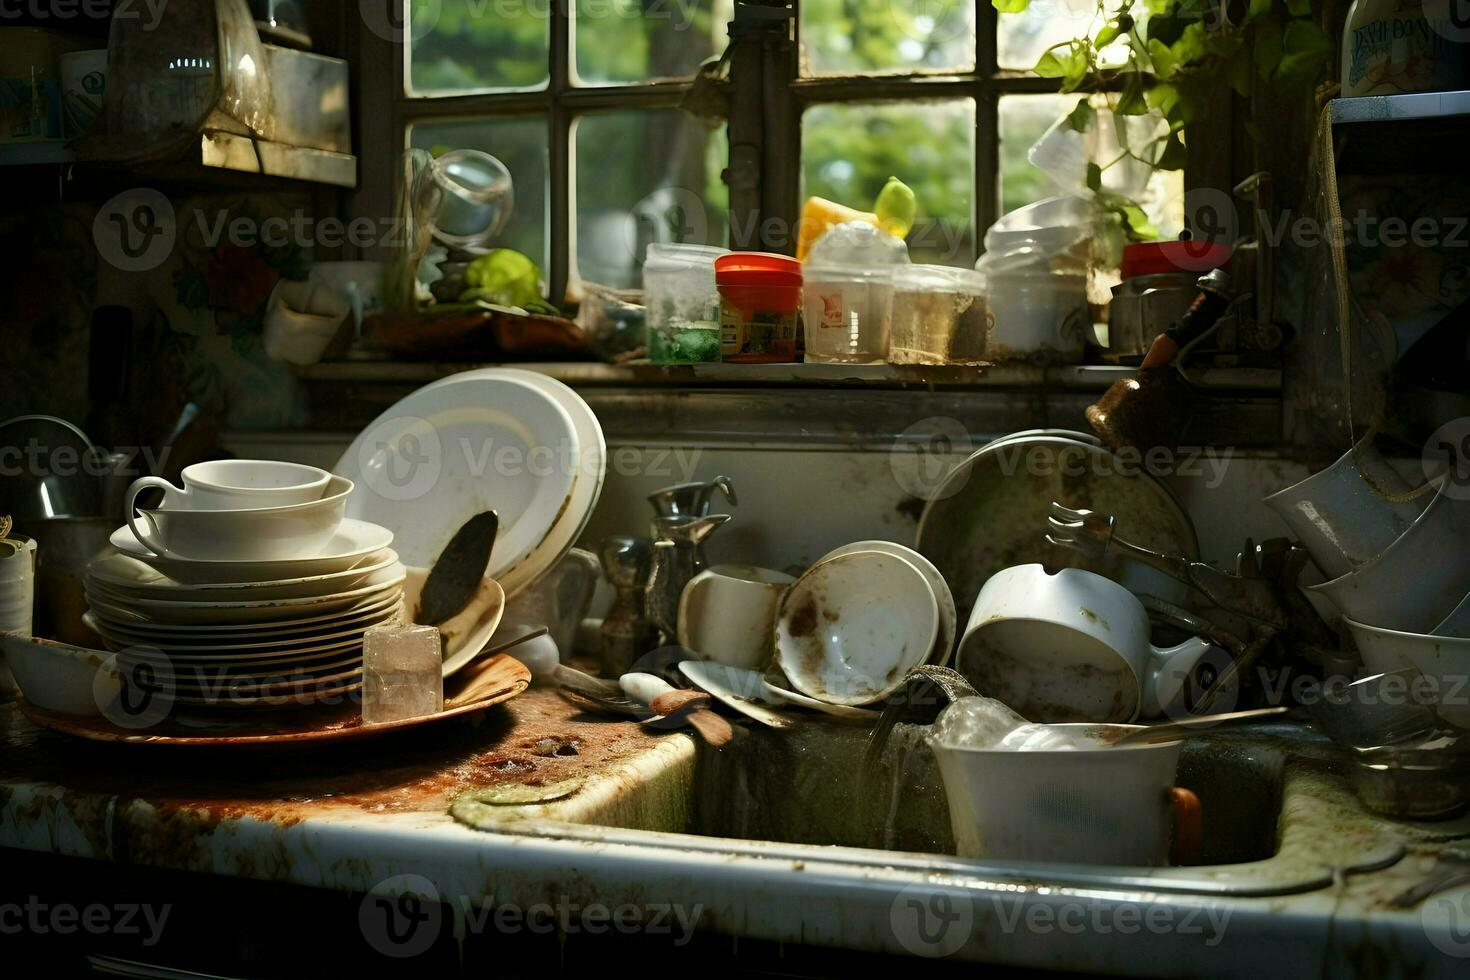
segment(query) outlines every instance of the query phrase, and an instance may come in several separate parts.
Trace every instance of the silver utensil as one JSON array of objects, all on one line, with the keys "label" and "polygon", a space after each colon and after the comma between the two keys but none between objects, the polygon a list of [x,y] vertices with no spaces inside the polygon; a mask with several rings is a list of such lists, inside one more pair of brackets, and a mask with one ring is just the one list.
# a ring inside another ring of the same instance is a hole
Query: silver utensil
[{"label": "silver utensil", "polygon": [[1284,714],[1288,709],[1285,705],[1265,708],[1249,709],[1213,715],[1200,715],[1146,725],[1111,741],[1111,747],[1178,740],[1202,730],[1213,730],[1217,728]]}]

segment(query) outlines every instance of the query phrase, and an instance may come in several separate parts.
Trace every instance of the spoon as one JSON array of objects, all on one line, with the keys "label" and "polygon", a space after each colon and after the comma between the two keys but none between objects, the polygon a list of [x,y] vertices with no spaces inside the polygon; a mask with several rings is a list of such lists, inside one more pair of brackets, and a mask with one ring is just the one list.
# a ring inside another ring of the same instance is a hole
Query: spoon
[{"label": "spoon", "polygon": [[1284,714],[1288,709],[1285,705],[1210,715],[1194,716],[1182,719],[1160,722],[1131,729],[1109,743],[1111,747],[1176,740],[1184,737],[1194,731]]}]

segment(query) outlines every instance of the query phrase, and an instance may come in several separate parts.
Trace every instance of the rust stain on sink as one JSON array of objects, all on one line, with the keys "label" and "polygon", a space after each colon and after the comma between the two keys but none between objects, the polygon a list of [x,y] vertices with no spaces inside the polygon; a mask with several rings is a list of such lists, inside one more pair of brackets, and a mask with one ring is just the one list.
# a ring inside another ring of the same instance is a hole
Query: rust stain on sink
[{"label": "rust stain on sink", "polygon": [[[151,750],[131,745],[98,745],[37,729],[12,706],[0,706],[0,782],[0,809],[20,827],[75,825],[97,855],[187,868],[206,866],[208,848],[200,843],[224,824],[246,818],[286,828],[307,820],[367,813],[443,813],[451,800],[468,791],[511,784],[535,787],[612,770],[671,734],[647,731],[634,721],[606,720],[583,715],[549,690],[533,690],[485,716],[480,724],[449,725],[434,733],[381,740],[365,753],[361,747],[306,751]],[[44,793],[19,802],[14,783],[40,786]]]}]

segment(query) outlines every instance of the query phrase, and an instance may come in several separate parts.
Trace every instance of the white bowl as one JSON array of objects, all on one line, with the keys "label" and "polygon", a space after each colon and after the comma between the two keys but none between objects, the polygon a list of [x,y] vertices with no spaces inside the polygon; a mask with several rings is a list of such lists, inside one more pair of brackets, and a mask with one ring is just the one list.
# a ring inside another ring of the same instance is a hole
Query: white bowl
[{"label": "white bowl", "polygon": [[1368,668],[1375,672],[1388,672],[1412,666],[1433,683],[1438,713],[1443,720],[1458,727],[1470,729],[1470,639],[1427,635],[1371,626],[1348,619],[1347,624]]},{"label": "white bowl", "polygon": [[1330,580],[1343,576],[1377,558],[1414,524],[1432,498],[1430,491],[1404,501],[1388,501],[1374,491],[1359,472],[1360,467],[1381,489],[1399,495],[1411,489],[1366,437],[1330,466],[1264,500],[1284,521]]},{"label": "white bowl", "polygon": [[121,692],[122,677],[112,665],[112,655],[103,651],[81,648],[54,641],[15,635],[2,635],[0,639],[0,648],[25,699],[37,708],[64,714],[89,717],[102,715],[102,705],[111,703]]},{"label": "white bowl", "polygon": [[892,554],[911,563],[925,576],[936,598],[940,615],[940,626],[935,645],[928,662],[940,666],[947,666],[953,653],[957,632],[957,610],[951,589],[936,567],[925,557],[913,549],[893,542],[881,540],[865,540],[852,543],[834,550],[823,557],[822,561],[859,551],[877,551]]},{"label": "white bowl", "polygon": [[206,510],[161,508],[139,511],[129,522],[137,536],[147,548],[159,556],[210,561],[277,561],[319,554],[331,541],[341,525],[354,482],[335,475],[328,482],[324,497],[309,502],[259,508]]},{"label": "white bowl", "polygon": [[909,670],[926,662],[938,634],[940,618],[936,598],[923,573],[911,563],[890,553],[857,552],[817,563],[792,585],[785,596],[776,623],[776,662],[799,692],[834,704],[861,705],[876,702],[900,687]]},{"label": "white bowl", "polygon": [[1376,558],[1352,572],[1306,589],[1327,598],[1350,620],[1389,629],[1426,634],[1436,628],[1470,592],[1470,522],[1470,501],[1458,499],[1446,479],[1442,479],[1431,501],[1413,525]]}]

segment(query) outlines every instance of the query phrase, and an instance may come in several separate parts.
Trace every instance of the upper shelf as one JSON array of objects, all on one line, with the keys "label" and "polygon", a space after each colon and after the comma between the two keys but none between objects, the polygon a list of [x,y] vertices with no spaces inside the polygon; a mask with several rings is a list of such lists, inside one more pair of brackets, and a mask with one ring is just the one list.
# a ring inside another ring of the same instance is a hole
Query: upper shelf
[{"label": "upper shelf", "polygon": [[[892,388],[1047,388],[1101,391],[1120,378],[1134,376],[1135,368],[1096,365],[1047,366],[1018,363],[979,366],[857,365],[809,363],[769,364],[714,363],[683,365],[628,364],[616,365],[589,362],[515,363],[506,366],[537,371],[576,386],[728,387],[745,386]],[[487,365],[369,360],[324,362],[296,370],[307,381],[425,384],[453,373]],[[1224,391],[1270,392],[1281,389],[1281,372],[1277,369],[1236,367],[1191,371],[1191,379],[1202,387]]]},{"label": "upper shelf", "polygon": [[1339,172],[1361,174],[1463,174],[1465,153],[1470,150],[1470,126],[1465,125],[1470,112],[1470,90],[1333,99],[1329,104],[1330,116],[1339,138],[1337,161]]},{"label": "upper shelf", "polygon": [[1329,104],[1332,122],[1338,124],[1392,121],[1431,120],[1470,115],[1470,91],[1450,91],[1333,99]]},{"label": "upper shelf", "polygon": [[62,140],[50,140],[0,144],[0,167],[13,167],[76,164],[105,170],[118,169],[162,180],[217,180],[225,172],[259,174],[267,177],[349,188],[355,187],[357,180],[357,159],[354,155],[309,147],[293,146],[220,131],[205,130],[175,155],[132,161],[79,155]]}]

